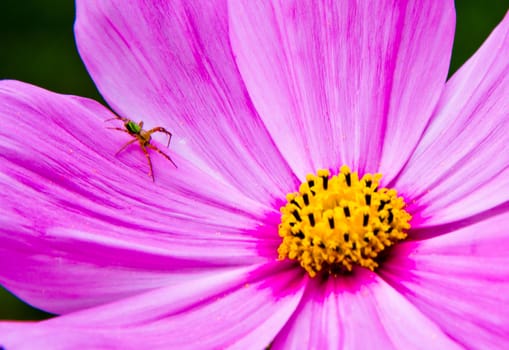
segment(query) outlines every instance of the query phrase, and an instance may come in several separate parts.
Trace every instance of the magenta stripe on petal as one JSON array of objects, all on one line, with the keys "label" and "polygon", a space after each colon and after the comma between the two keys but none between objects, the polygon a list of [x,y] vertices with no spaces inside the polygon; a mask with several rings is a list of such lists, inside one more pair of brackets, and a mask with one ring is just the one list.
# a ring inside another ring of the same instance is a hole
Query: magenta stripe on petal
[{"label": "magenta stripe on petal", "polygon": [[274,349],[417,349],[461,349],[458,345],[447,336],[432,322],[395,290],[373,273],[359,268],[352,277],[331,278],[326,281],[313,280],[313,284],[309,286],[299,308],[274,342]]},{"label": "magenta stripe on petal", "polygon": [[395,183],[395,187],[412,200],[411,210],[419,227],[439,225],[466,218],[490,209],[509,200],[509,98],[509,13],[478,51],[449,81],[439,103],[432,121],[411,159]]},{"label": "magenta stripe on petal", "polygon": [[2,194],[0,210],[0,260],[10,262],[0,270],[0,282],[27,301],[48,311],[61,313],[98,304],[167,284],[195,278],[210,270],[250,264],[273,259],[278,244],[277,225],[271,217],[279,214],[273,209],[256,204],[235,189],[216,180],[159,144],[178,163],[178,169],[158,154],[151,153],[156,182],[147,175],[148,167],[145,157],[136,143],[118,156],[114,154],[131,137],[106,127],[123,125],[117,121],[104,122],[114,116],[98,103],[89,100],[55,94],[20,82],[2,81],[0,85],[0,118],[3,123],[0,133],[0,187]]},{"label": "magenta stripe on petal", "polygon": [[297,185],[294,176],[277,149],[253,107],[236,68],[228,39],[227,12],[225,1],[142,1],[120,1],[105,0],[93,2],[77,0],[76,40],[82,58],[101,93],[116,112],[130,119],[141,118],[155,125],[163,125],[175,134],[175,150],[205,169],[222,178],[250,197],[267,204],[282,197]]},{"label": "magenta stripe on petal", "polygon": [[279,147],[298,175],[302,177],[318,168],[337,168],[345,163],[361,173],[382,170],[388,180],[396,174],[411,153],[429,118],[446,80],[453,39],[455,19],[453,1],[269,1],[230,1],[230,34],[236,59],[250,95],[256,107]]},{"label": "magenta stripe on petal", "polygon": [[249,270],[244,269],[223,274],[219,274],[177,287],[169,287],[156,290],[115,303],[68,315],[30,326],[9,324],[0,325],[0,336],[6,349],[43,348],[51,349],[92,348],[207,349],[235,348],[240,349],[252,348],[262,349],[269,344],[294,311],[302,296],[306,280],[301,272],[272,264]]},{"label": "magenta stripe on petal", "polygon": [[488,219],[430,239],[405,243],[395,247],[389,259],[380,271],[381,276],[391,284],[433,321],[448,335],[466,348],[493,349],[508,349],[509,313],[507,307],[509,303],[509,257],[507,253],[509,245],[509,214],[507,210]]}]

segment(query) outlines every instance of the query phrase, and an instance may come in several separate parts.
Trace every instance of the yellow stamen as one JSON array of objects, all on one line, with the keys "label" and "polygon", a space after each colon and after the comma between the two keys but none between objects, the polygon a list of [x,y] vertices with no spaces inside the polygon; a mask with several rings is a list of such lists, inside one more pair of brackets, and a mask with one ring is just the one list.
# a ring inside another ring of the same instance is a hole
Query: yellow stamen
[{"label": "yellow stamen", "polygon": [[394,189],[378,188],[381,174],[365,174],[360,180],[357,173],[343,165],[339,174],[331,177],[330,172],[321,168],[316,175],[308,175],[305,182],[300,185],[299,192],[287,194],[287,204],[281,208],[281,222],[278,233],[283,240],[278,249],[279,259],[288,259],[298,260],[301,266],[313,277],[320,271],[333,275],[350,271],[355,264],[373,270],[378,267],[377,259],[382,251],[407,237],[406,231],[411,227],[409,223],[411,216],[404,210],[405,203],[402,197],[398,197]]}]

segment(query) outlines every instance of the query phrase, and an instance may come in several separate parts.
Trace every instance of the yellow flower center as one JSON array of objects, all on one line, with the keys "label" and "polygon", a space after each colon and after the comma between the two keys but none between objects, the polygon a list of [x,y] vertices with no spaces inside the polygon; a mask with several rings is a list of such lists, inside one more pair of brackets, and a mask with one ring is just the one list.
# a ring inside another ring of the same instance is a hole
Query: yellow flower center
[{"label": "yellow flower center", "polygon": [[410,228],[409,221],[412,217],[404,210],[405,203],[402,197],[398,197],[395,189],[379,188],[380,174],[366,174],[359,180],[358,174],[344,165],[338,175],[331,176],[328,170],[318,170],[317,175],[309,174],[301,185],[298,192],[287,194],[287,204],[281,208],[281,223],[279,227],[279,234],[282,240],[278,250],[280,260],[287,259],[298,260],[301,266],[313,277],[320,271],[334,275],[351,271],[354,264],[373,270],[378,267],[377,259],[386,248],[407,237],[406,231]]}]

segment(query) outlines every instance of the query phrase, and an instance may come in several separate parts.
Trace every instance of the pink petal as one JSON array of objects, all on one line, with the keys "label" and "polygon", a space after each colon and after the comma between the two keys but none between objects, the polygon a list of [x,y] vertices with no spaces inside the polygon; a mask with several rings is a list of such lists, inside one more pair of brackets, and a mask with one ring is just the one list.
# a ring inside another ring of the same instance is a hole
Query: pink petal
[{"label": "pink petal", "polygon": [[298,185],[286,162],[279,153],[252,105],[234,62],[229,43],[227,28],[227,9],[224,1],[205,2],[201,1],[184,2],[180,1],[120,1],[106,0],[102,1],[77,1],[76,39],[80,53],[92,77],[106,100],[120,115],[133,119],[141,118],[154,125],[162,125],[174,133],[176,142],[175,151],[184,154],[196,164],[230,183],[243,193],[266,204],[282,198]]},{"label": "pink petal", "polygon": [[426,240],[409,242],[396,246],[392,254],[394,258],[386,262],[380,272],[382,276],[431,319],[448,335],[466,348],[485,349],[507,349],[509,345],[509,312],[507,306],[509,302],[509,256],[507,252],[509,245],[509,212],[507,211],[480,222],[460,228],[450,233]]},{"label": "pink petal", "polygon": [[458,349],[459,347],[436,326],[403,297],[375,274],[363,269],[358,269],[352,277],[331,278],[327,281],[314,280],[314,284],[309,287],[298,309],[274,342],[273,349],[436,349]]},{"label": "pink petal", "polygon": [[61,313],[106,302],[171,283],[178,283],[208,273],[213,269],[223,269],[275,259],[277,244],[277,211],[258,205],[237,191],[195,168],[179,156],[159,145],[174,158],[178,168],[154,152],[152,157],[156,179],[154,183],[147,175],[146,159],[137,144],[115,157],[115,152],[131,137],[106,127],[123,125],[117,121],[104,122],[114,116],[98,103],[89,100],[59,95],[20,82],[2,81],[0,85],[0,189],[2,193],[0,209],[0,283],[30,303],[51,312]]},{"label": "pink petal", "polygon": [[265,266],[253,271],[240,270],[203,279],[177,287],[162,288],[115,303],[68,315],[29,326],[25,324],[0,324],[0,338],[7,349],[43,348],[48,349],[123,348],[178,349],[202,349],[245,348],[262,349],[270,343],[294,311],[302,296],[307,279],[303,278],[301,271],[277,263],[277,266]]},{"label": "pink petal", "polygon": [[509,16],[508,14],[479,50],[453,77],[447,84],[431,123],[424,136],[395,185],[402,192],[415,201],[411,208],[419,226],[431,226],[450,222],[468,217],[485,211],[509,200],[509,105]]},{"label": "pink petal", "polygon": [[394,176],[411,153],[423,130],[439,96],[446,79],[454,32],[455,15],[453,1],[379,1],[371,2],[339,1],[246,1],[229,1],[230,8],[231,38],[238,65],[253,101],[278,146],[297,174],[301,176],[318,168],[336,168],[345,163],[361,172],[382,170],[388,179]]}]

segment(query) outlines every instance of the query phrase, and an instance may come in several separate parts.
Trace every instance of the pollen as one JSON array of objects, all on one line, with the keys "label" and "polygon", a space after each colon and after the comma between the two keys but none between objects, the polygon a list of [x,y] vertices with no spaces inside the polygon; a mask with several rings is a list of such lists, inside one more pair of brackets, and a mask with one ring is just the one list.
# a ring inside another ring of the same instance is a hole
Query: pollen
[{"label": "pollen", "polygon": [[360,180],[357,172],[351,172],[348,166],[343,165],[337,175],[331,176],[329,170],[319,169],[316,175],[309,174],[301,185],[298,192],[287,194],[287,203],[281,209],[281,223],[278,230],[282,241],[278,249],[279,260],[289,259],[296,260],[313,278],[319,273],[335,275],[351,272],[355,264],[375,271],[384,252],[396,243],[405,239],[410,225],[411,216],[405,210],[405,203],[402,197],[398,197],[396,189],[378,188],[382,174],[365,174]]}]

